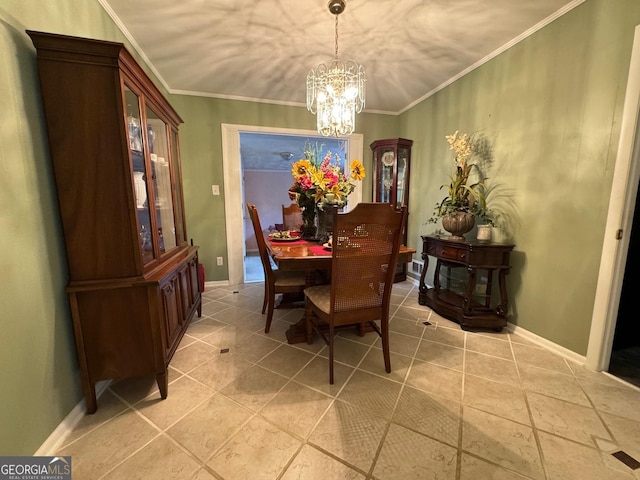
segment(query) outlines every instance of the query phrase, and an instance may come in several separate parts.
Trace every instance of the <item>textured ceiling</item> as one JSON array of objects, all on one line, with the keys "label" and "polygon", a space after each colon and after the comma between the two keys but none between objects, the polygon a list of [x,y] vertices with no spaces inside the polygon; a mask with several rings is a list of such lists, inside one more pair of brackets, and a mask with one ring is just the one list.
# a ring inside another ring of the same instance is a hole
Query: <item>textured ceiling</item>
[{"label": "textured ceiling", "polygon": [[[306,105],[306,76],[309,70],[332,59],[334,52],[334,17],[328,10],[325,0],[99,0],[155,71],[170,92],[298,105]],[[345,60],[351,58],[364,65],[367,75],[366,111],[392,113],[401,112],[488,58],[579,4],[584,0],[348,0],[346,10],[339,17],[339,57]]]},{"label": "textured ceiling", "polygon": [[[306,78],[308,71],[321,63],[329,63],[334,56],[335,18],[327,9],[327,0],[99,0],[104,7],[170,92],[301,106],[306,105]],[[365,111],[394,114],[400,113],[524,37],[580,4],[582,0],[347,0],[347,8],[339,17],[339,56],[344,60],[351,58],[366,67],[367,89]],[[268,136],[246,135],[241,141],[242,167],[247,170],[290,170],[291,163],[282,159],[280,152],[291,151],[296,159],[300,158],[305,138],[282,135]]]}]

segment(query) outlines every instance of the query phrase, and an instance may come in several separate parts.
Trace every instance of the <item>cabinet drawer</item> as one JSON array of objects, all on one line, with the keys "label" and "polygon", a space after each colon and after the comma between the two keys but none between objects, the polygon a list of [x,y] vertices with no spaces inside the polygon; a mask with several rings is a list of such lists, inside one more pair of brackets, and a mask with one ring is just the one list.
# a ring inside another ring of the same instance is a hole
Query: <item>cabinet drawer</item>
[{"label": "cabinet drawer", "polygon": [[468,254],[467,250],[454,248],[450,247],[444,247],[440,246],[442,247],[438,247],[436,256],[442,259],[450,260],[465,263],[468,261]]}]

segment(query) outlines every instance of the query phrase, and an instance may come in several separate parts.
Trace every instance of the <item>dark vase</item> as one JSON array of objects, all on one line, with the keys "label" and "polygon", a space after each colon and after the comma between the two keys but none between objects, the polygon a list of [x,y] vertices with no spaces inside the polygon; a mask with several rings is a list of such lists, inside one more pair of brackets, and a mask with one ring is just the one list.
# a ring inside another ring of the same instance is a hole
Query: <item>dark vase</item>
[{"label": "dark vase", "polygon": [[330,205],[324,205],[322,208],[318,207],[317,210],[318,227],[317,232],[317,237],[318,241],[324,243],[328,242],[329,238],[333,233],[333,216],[335,211],[340,209],[339,207]]},{"label": "dark vase", "polygon": [[465,239],[464,234],[472,230],[475,224],[475,217],[472,213],[466,212],[455,212],[455,213],[444,215],[442,218],[442,224],[444,229],[451,234],[451,239],[454,240],[464,241]]},{"label": "dark vase", "polygon": [[301,196],[299,200],[299,206],[303,209],[302,214],[303,225],[301,231],[302,238],[307,239],[315,239],[317,230],[316,219],[316,207],[315,202],[311,199]]}]

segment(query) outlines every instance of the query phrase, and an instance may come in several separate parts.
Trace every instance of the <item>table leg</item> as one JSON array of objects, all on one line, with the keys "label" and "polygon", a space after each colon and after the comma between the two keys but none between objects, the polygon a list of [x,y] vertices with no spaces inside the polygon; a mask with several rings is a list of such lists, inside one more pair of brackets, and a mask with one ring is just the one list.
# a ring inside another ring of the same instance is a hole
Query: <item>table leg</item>
[{"label": "table leg", "polygon": [[[303,317],[289,328],[286,332],[286,337],[289,344],[303,343],[308,341],[306,324],[304,314]],[[318,274],[317,270],[307,270],[305,273],[305,283],[307,287],[315,285]]]},{"label": "table leg", "polygon": [[293,344],[302,343],[307,341],[306,328],[304,317],[294,324],[286,331],[286,337],[289,344]]}]

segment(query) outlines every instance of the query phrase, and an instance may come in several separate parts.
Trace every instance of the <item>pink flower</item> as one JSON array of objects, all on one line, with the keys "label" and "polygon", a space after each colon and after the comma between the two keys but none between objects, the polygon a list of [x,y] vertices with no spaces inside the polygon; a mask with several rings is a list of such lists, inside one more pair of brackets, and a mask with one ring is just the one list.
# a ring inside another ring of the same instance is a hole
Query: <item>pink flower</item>
[{"label": "pink flower", "polygon": [[329,151],[328,151],[323,160],[320,167],[322,171],[326,171],[329,169],[332,156],[331,152]]},{"label": "pink flower", "polygon": [[327,187],[330,188],[337,184],[339,181],[339,175],[332,171],[327,171],[324,176],[327,181]]},{"label": "pink flower", "polygon": [[308,190],[312,188],[313,187],[313,183],[310,177],[311,176],[306,176],[298,178],[298,182],[301,186],[303,189]]}]

